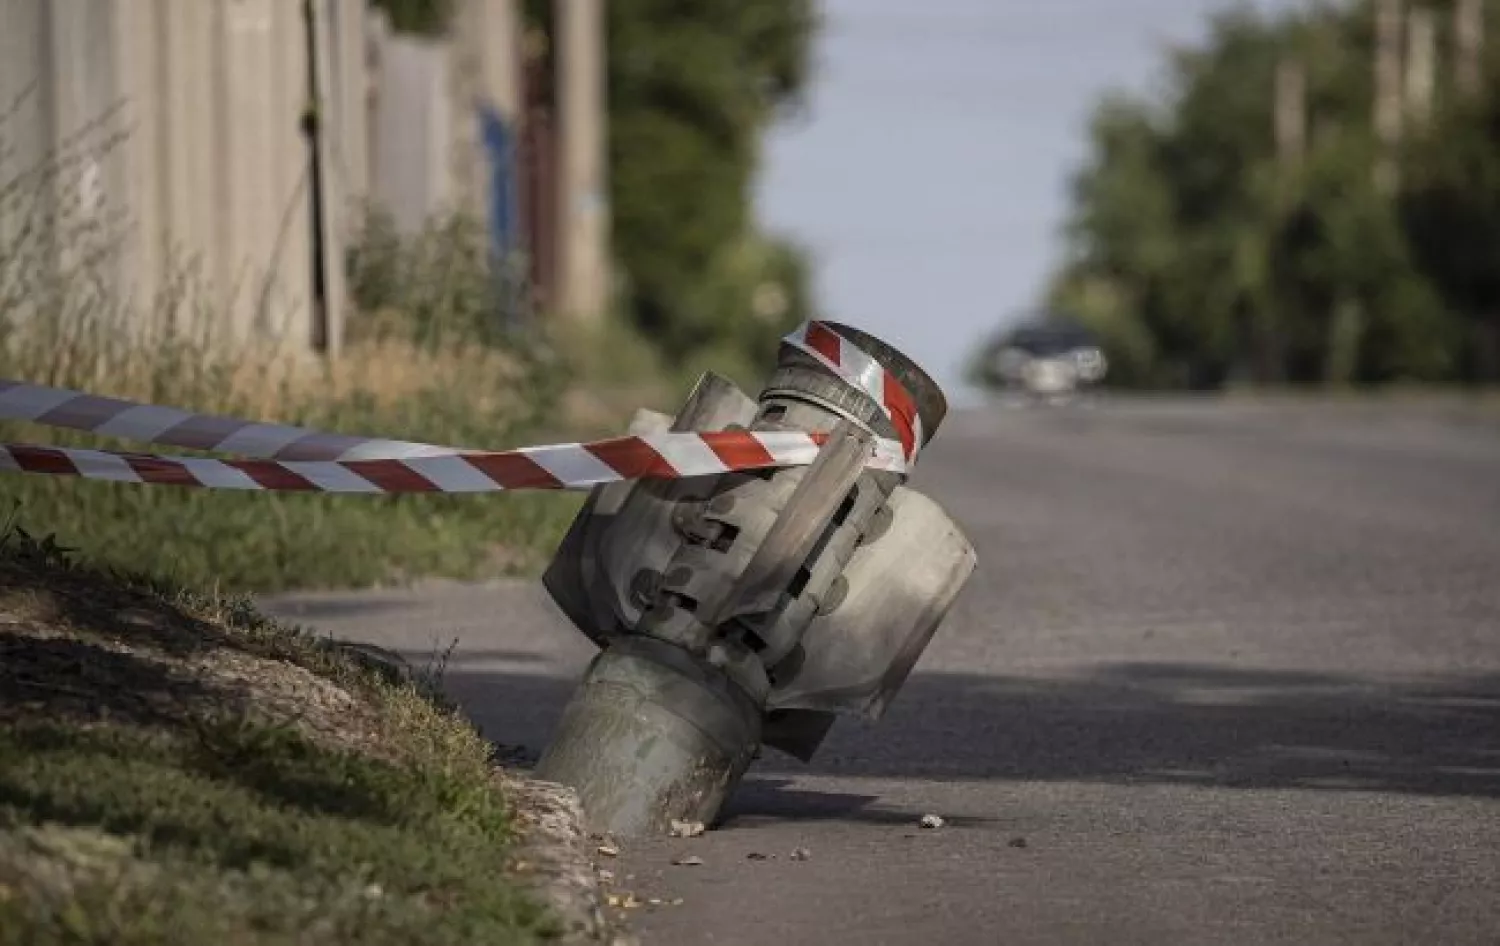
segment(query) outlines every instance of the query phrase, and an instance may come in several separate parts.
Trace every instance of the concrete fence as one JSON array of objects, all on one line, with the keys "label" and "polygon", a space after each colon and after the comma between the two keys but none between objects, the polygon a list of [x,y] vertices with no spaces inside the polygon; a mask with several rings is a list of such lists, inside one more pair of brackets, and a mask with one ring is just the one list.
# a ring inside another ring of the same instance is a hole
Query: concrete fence
[{"label": "concrete fence", "polygon": [[[114,250],[104,268],[111,292],[139,320],[146,320],[185,278],[200,302],[188,310],[221,337],[279,339],[295,349],[338,351],[344,314],[343,263],[348,243],[358,234],[362,207],[386,204],[405,230],[415,230],[434,212],[474,212],[495,224],[511,199],[505,175],[495,173],[493,123],[514,124],[519,111],[519,29],[512,0],[470,0],[459,5],[460,27],[450,43],[395,37],[361,0],[0,0],[0,191],[35,192],[36,200],[0,200],[0,249],[28,239],[37,215],[59,222],[38,254],[63,266],[75,234],[108,232]],[[57,167],[44,186],[36,170]]]}]

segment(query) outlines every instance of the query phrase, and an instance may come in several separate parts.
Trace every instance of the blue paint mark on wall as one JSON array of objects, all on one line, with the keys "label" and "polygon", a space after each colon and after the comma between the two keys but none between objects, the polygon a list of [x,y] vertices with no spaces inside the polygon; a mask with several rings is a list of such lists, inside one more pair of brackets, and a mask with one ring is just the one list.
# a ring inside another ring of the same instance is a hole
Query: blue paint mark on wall
[{"label": "blue paint mark on wall", "polygon": [[526,242],[523,219],[518,204],[520,186],[520,140],[515,128],[491,106],[481,105],[478,109],[482,145],[489,177],[489,205],[487,209],[487,224],[491,273],[498,295],[500,310],[497,315],[501,324],[515,329],[524,321],[524,278],[515,268],[525,258]]},{"label": "blue paint mark on wall", "polygon": [[523,250],[520,215],[516,203],[518,170],[518,140],[514,130],[492,106],[483,105],[478,109],[481,129],[481,136],[490,178],[490,205],[488,209],[488,222],[493,256],[503,259]]}]

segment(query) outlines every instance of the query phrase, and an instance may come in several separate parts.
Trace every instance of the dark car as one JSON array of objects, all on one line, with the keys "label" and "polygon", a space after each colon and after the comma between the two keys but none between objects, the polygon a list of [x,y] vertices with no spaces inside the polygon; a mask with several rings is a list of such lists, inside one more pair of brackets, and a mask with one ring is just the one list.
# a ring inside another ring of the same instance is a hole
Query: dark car
[{"label": "dark car", "polygon": [[991,348],[991,372],[1008,388],[1019,389],[1030,395],[1051,400],[1066,399],[1084,387],[1095,384],[1103,379],[1107,368],[1106,360],[1097,338],[1084,326],[1068,318],[1049,315],[1023,322],[1005,333]]}]

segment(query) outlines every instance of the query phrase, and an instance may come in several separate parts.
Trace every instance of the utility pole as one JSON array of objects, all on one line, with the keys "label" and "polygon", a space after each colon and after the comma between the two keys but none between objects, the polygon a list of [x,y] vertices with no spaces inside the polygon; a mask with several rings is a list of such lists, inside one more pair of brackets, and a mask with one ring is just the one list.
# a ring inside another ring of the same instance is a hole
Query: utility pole
[{"label": "utility pole", "polygon": [[[1345,387],[1356,377],[1362,340],[1365,332],[1365,312],[1357,296],[1348,285],[1339,288],[1325,337],[1323,373],[1323,384],[1329,387]],[[1387,164],[1376,168],[1377,186],[1381,186],[1379,175],[1387,175],[1393,185],[1394,179],[1394,166]],[[1389,114],[1382,115],[1379,94],[1383,92],[1388,96],[1390,89],[1377,87],[1377,120],[1392,121]],[[1387,45],[1376,53],[1389,55],[1389,36],[1383,36]],[[1387,60],[1385,67],[1388,76],[1392,67]],[[1392,122],[1398,134],[1400,124]],[[1388,99],[1385,107],[1390,108]]]},{"label": "utility pole", "polygon": [[1409,11],[1407,21],[1407,53],[1405,79],[1405,100],[1406,114],[1415,130],[1425,128],[1431,118],[1435,81],[1435,67],[1437,32],[1435,15],[1430,8],[1415,7]]},{"label": "utility pole", "polygon": [[1275,80],[1274,129],[1277,154],[1284,171],[1290,171],[1299,165],[1305,151],[1307,118],[1306,113],[1306,70],[1300,59],[1288,56],[1278,64]]},{"label": "utility pole", "polygon": [[334,49],[339,37],[333,26],[338,8],[321,0],[306,0],[303,11],[308,63],[308,100],[315,104],[316,118],[310,122],[310,182],[314,225],[313,240],[316,257],[314,264],[314,294],[310,340],[312,347],[330,361],[339,357],[342,349],[347,291],[344,267],[344,254],[347,237],[346,210],[349,204],[348,183],[339,172],[335,158],[338,137],[345,129],[336,122],[344,116],[335,97],[341,91],[334,77],[333,62],[339,62]]},{"label": "utility pole", "polygon": [[[1456,90],[1461,98],[1472,101],[1482,94],[1484,81],[1483,49],[1485,28],[1484,15],[1485,0],[1455,0],[1453,27],[1455,52],[1454,61]],[[1476,352],[1480,379],[1490,383],[1500,376],[1500,319],[1492,311],[1476,320],[1477,339]]]},{"label": "utility pole", "polygon": [[1398,180],[1396,154],[1402,136],[1403,126],[1402,77],[1401,71],[1402,9],[1402,0],[1376,0],[1373,124],[1380,151],[1374,170],[1376,188],[1387,195],[1393,192]]},{"label": "utility pole", "polygon": [[1455,0],[1453,27],[1455,51],[1455,83],[1461,94],[1470,97],[1477,95],[1482,87],[1482,50],[1484,35],[1483,0]]},{"label": "utility pole", "polygon": [[556,298],[558,314],[569,319],[595,322],[603,317],[609,301],[609,212],[605,139],[607,96],[604,64],[605,54],[604,0],[552,0],[555,28],[559,146],[557,256],[560,268]]},{"label": "utility pole", "polygon": [[[1277,159],[1277,176],[1275,198],[1276,224],[1264,232],[1262,238],[1270,246],[1274,244],[1276,232],[1296,207],[1300,167],[1305,153],[1307,123],[1306,94],[1307,78],[1305,65],[1296,53],[1290,53],[1278,61],[1274,74],[1272,129]],[[1246,324],[1254,378],[1260,383],[1276,383],[1282,379],[1285,361],[1283,333],[1275,301],[1265,299]]]}]

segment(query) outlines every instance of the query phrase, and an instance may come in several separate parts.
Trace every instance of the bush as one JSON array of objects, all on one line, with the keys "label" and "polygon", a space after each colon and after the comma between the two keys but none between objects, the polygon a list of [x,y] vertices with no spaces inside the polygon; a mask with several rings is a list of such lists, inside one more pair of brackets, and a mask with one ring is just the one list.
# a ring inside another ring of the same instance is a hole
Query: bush
[{"label": "bush", "polygon": [[364,228],[351,245],[347,263],[351,301],[360,314],[348,327],[352,341],[403,336],[423,344],[452,341],[481,344],[514,350],[526,343],[528,355],[537,356],[545,349],[531,343],[523,300],[525,287],[515,272],[515,261],[493,259],[482,222],[464,213],[435,216],[421,232],[409,237],[399,234],[389,213],[372,207],[363,214]]}]

